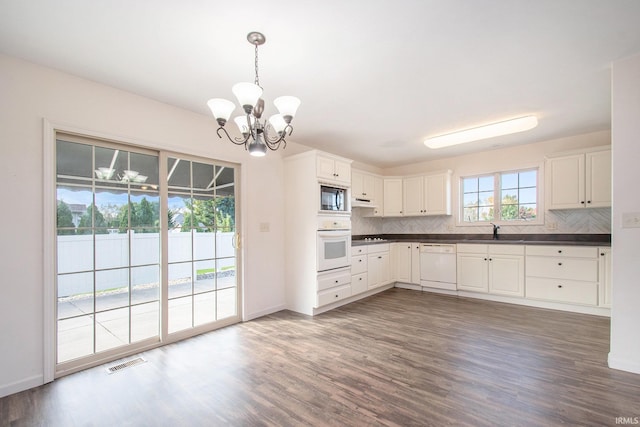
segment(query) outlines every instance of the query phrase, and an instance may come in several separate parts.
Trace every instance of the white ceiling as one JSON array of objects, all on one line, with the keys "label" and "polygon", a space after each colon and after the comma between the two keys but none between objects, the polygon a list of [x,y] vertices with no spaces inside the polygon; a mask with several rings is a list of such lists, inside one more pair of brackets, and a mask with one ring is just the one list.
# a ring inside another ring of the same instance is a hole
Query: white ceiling
[{"label": "white ceiling", "polygon": [[[206,100],[217,96],[234,100],[230,87],[238,81],[253,81],[253,46],[246,41],[246,34],[254,30],[264,32],[268,42],[260,48],[260,83],[265,88],[266,116],[273,112],[272,100],[279,95],[296,95],[302,100],[290,140],[383,168],[510,145],[524,144],[610,128],[610,62],[640,52],[640,1],[636,0],[321,0],[248,0],[231,2],[211,0],[0,0],[0,51],[209,116]],[[442,150],[430,150],[421,143],[425,138],[457,129],[534,113],[540,118],[535,130]]]}]

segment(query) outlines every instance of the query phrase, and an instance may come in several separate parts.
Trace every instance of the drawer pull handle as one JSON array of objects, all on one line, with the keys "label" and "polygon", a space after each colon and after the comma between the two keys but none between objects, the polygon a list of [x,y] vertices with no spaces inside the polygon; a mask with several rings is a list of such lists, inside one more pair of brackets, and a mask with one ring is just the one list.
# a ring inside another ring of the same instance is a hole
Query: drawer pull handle
[{"label": "drawer pull handle", "polygon": [[562,250],[558,250],[558,253],[562,253]]},{"label": "drawer pull handle", "polygon": [[562,263],[560,262],[557,264],[560,266],[562,266]]},{"label": "drawer pull handle", "polygon": [[492,258],[489,258],[489,261],[492,261]]},{"label": "drawer pull handle", "polygon": [[339,281],[337,280],[335,280],[335,283],[339,283]]},{"label": "drawer pull handle", "polygon": [[357,260],[360,262],[362,262],[362,259],[359,259],[361,260]]},{"label": "drawer pull handle", "polygon": [[378,259],[382,259],[382,256],[378,256]]},{"label": "drawer pull handle", "polygon": [[558,288],[562,288],[562,285],[558,285]]},{"label": "drawer pull handle", "polygon": [[335,297],[338,298],[339,296],[340,295],[336,294]]},{"label": "drawer pull handle", "polygon": [[487,261],[487,258],[484,258],[484,261]]}]

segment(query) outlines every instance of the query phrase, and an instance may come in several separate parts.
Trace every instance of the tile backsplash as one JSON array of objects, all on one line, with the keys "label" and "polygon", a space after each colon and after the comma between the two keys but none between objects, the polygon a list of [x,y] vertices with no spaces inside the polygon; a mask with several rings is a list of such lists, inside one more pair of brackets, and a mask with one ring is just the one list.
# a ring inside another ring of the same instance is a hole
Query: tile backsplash
[{"label": "tile backsplash", "polygon": [[[364,210],[355,208],[352,213],[352,234],[357,235],[400,234],[443,234],[447,233],[474,234],[491,233],[492,229],[489,224],[480,226],[455,226],[454,216],[445,216],[381,218],[366,217],[362,216]],[[611,234],[611,208],[591,208],[587,209],[555,210],[545,212],[545,225],[501,225],[500,234],[538,234],[542,233],[583,234]]]}]

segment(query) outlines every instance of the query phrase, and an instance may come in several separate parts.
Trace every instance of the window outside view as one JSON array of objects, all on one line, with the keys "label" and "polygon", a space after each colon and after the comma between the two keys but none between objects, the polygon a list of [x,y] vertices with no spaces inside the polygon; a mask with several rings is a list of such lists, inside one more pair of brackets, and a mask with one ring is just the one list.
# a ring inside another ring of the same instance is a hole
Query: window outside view
[{"label": "window outside view", "polygon": [[[116,148],[58,140],[56,146],[57,170],[57,363],[67,362],[103,351],[150,339],[159,339],[161,312],[161,276],[163,232],[160,217],[161,191],[168,191],[159,184],[159,157],[157,153],[127,151]],[[232,239],[235,234],[235,219],[234,168],[170,158],[168,168],[182,164],[182,169],[173,168],[177,184],[168,173],[169,205],[167,211],[168,287],[168,311],[169,334],[237,315],[236,257]]]}]

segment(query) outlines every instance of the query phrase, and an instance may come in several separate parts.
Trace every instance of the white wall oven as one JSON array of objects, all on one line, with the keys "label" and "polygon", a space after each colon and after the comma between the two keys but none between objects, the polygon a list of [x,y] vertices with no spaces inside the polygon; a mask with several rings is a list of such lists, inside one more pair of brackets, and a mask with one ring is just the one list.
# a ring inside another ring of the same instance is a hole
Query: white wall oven
[{"label": "white wall oven", "polygon": [[350,218],[336,217],[320,217],[318,225],[317,242],[317,271],[321,272],[350,266],[351,232]]},{"label": "white wall oven", "polygon": [[348,188],[334,186],[320,183],[320,212],[336,214],[347,213],[350,211],[349,202]]}]

